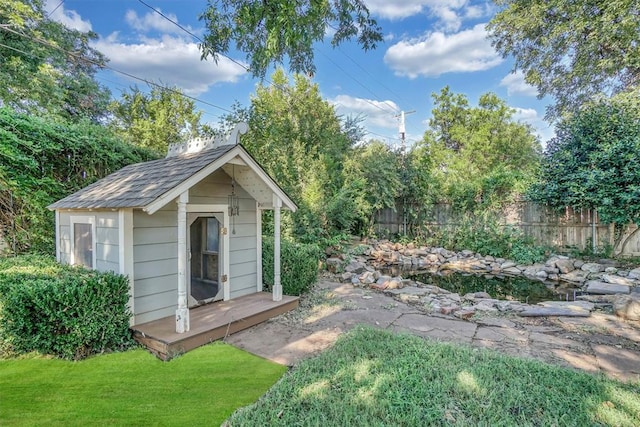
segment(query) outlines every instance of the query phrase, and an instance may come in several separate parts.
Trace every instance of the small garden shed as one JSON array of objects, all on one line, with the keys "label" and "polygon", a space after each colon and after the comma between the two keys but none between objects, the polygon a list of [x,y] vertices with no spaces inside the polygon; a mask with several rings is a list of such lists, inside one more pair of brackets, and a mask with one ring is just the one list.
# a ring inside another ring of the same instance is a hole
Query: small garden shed
[{"label": "small garden shed", "polygon": [[275,270],[273,292],[269,300],[282,301],[282,288],[280,284],[280,213],[282,208],[295,211],[297,206],[239,143],[239,137],[249,129],[243,122],[236,127],[228,139],[195,140],[170,146],[166,158],[128,166],[49,206],[55,213],[57,258],[61,263],[78,264],[101,271],[111,271],[129,276],[130,283],[131,327],[175,316],[175,333],[180,334],[190,331],[190,310],[214,301],[230,301],[249,295],[263,293],[262,273],[262,210],[274,209]]}]

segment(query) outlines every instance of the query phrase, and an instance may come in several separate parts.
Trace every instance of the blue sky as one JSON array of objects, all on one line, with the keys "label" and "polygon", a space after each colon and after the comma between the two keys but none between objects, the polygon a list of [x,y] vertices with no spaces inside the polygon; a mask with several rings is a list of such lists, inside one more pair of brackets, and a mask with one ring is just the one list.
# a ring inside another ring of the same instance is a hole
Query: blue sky
[{"label": "blue sky", "polygon": [[[490,45],[483,27],[497,10],[491,2],[475,0],[365,0],[373,16],[383,29],[385,40],[376,50],[365,52],[354,43],[345,43],[334,49],[327,39],[315,47],[316,73],[313,77],[325,99],[335,105],[338,114],[362,116],[370,138],[381,139],[391,145],[399,144],[397,113],[401,111],[416,111],[406,116],[407,145],[422,138],[433,107],[431,93],[438,92],[447,84],[455,93],[464,93],[474,106],[482,93],[494,92],[515,109],[517,119],[532,125],[543,143],[553,136],[553,130],[542,118],[549,100],[537,100],[535,88],[525,84],[520,73],[512,74],[513,60],[501,58]],[[201,61],[196,39],[137,0],[46,0],[46,10],[51,12],[51,18],[83,31],[92,30],[101,36],[94,46],[109,58],[111,67],[145,79],[182,88],[187,94],[228,110],[235,101],[247,106],[258,81],[237,64],[222,56],[218,62]],[[207,6],[206,0],[144,0],[149,4],[196,35],[201,36],[204,30],[198,17]],[[145,84],[106,69],[98,75],[99,80],[111,89],[116,98],[134,82],[144,89]],[[224,110],[199,102],[196,106],[204,112],[203,121],[215,124]],[[245,54],[232,51],[228,56],[246,65]]]}]

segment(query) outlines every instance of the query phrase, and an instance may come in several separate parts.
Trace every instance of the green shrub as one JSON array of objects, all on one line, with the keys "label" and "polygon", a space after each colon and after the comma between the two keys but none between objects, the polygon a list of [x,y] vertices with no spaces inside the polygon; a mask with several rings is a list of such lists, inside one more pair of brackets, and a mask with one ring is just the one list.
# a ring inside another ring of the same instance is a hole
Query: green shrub
[{"label": "green shrub", "polygon": [[547,248],[536,244],[534,240],[515,227],[503,225],[497,217],[489,213],[477,215],[469,214],[462,216],[456,224],[446,229],[438,231],[428,240],[429,244],[457,250],[470,250],[485,255],[510,259],[519,264],[529,264],[541,261],[545,258]]},{"label": "green shrub", "polygon": [[[281,283],[283,287],[283,293],[286,295],[299,295],[308,290],[317,279],[319,261],[322,253],[319,247],[313,244],[294,243],[286,240],[281,240]],[[274,241],[272,237],[264,237],[263,238],[263,258],[262,262],[263,274],[263,282],[269,291],[272,289],[274,272]]]},{"label": "green shrub", "polygon": [[35,351],[68,359],[81,359],[93,354],[124,349],[133,345],[129,324],[130,313],[127,307],[129,298],[127,277],[111,273],[105,273],[57,264],[53,259],[40,256],[24,256],[0,260],[0,339],[4,343],[1,347],[20,353]]},{"label": "green shrub", "polygon": [[50,204],[129,164],[155,159],[157,154],[146,149],[129,144],[121,140],[106,127],[85,120],[75,123],[71,123],[15,112],[8,108],[0,108],[0,232],[17,253],[32,252],[53,254],[55,241],[54,224],[54,213],[45,208]]}]

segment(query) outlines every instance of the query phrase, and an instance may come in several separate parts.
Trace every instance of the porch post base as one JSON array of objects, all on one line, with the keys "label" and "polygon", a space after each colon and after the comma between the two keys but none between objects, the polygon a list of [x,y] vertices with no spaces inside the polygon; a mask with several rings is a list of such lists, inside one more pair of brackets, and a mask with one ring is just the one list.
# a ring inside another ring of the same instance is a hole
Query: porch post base
[{"label": "porch post base", "polygon": [[273,301],[281,301],[283,296],[282,285],[274,285],[273,288]]},{"label": "porch post base", "polygon": [[176,333],[184,333],[189,331],[190,329],[189,312],[189,308],[180,308],[176,310]]}]

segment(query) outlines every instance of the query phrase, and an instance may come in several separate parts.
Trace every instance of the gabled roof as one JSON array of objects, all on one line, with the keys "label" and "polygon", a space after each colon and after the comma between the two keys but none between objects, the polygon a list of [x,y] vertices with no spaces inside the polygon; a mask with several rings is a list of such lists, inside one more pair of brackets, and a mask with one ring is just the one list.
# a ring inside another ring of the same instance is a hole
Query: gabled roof
[{"label": "gabled roof", "polygon": [[224,145],[194,153],[187,153],[152,161],[127,166],[88,186],[48,206],[49,209],[100,209],[141,208],[151,214],[209,175],[229,162],[246,166],[247,171],[260,183],[255,190],[247,189],[249,193],[265,207],[270,207],[273,194],[279,195],[284,207],[294,211],[298,208],[277,184],[248,153],[241,145]]}]

